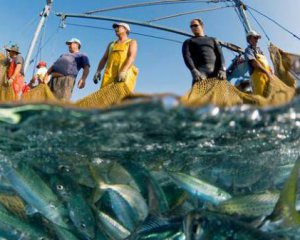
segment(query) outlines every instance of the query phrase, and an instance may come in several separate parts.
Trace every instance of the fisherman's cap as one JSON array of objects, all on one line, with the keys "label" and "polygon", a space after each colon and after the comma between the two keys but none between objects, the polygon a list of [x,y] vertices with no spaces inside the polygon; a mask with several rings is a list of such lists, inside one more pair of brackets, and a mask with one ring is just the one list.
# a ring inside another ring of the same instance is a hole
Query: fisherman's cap
[{"label": "fisherman's cap", "polygon": [[254,30],[250,30],[247,34],[247,37],[251,37],[250,36],[261,38],[261,35],[255,31]]},{"label": "fisherman's cap", "polygon": [[66,41],[67,46],[68,45],[75,42],[76,43],[80,45],[81,47],[81,41],[79,39],[75,38],[71,38],[70,40]]},{"label": "fisherman's cap", "polygon": [[10,46],[12,47],[6,47],[5,49],[10,52],[11,51],[15,52],[19,54],[20,53],[19,50],[19,46],[15,44],[14,44],[12,45]]},{"label": "fisherman's cap", "polygon": [[121,22],[119,23],[115,23],[111,26],[114,28],[116,28],[118,26],[122,26],[126,28],[129,32],[131,31],[130,26],[126,23]]}]

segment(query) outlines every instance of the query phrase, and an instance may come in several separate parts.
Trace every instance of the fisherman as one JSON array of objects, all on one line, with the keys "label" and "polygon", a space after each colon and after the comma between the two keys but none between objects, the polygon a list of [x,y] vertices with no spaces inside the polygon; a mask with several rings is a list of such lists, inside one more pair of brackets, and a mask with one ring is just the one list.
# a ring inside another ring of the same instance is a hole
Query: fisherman
[{"label": "fisherman", "polygon": [[193,86],[196,82],[210,78],[217,78],[221,80],[226,79],[226,73],[225,62],[221,48],[216,39],[206,36],[204,32],[204,25],[201,19],[193,19],[190,24],[190,27],[194,35],[194,37],[186,40],[183,45],[182,50],[183,57],[186,65],[191,72],[193,79]]},{"label": "fisherman", "polygon": [[43,83],[48,70],[46,62],[42,61],[41,61],[37,64],[36,68],[38,69],[32,78],[29,84],[26,85],[23,90],[23,94],[27,93],[30,89],[32,89],[37,86],[41,83]]},{"label": "fisherman", "polygon": [[116,35],[118,39],[115,41],[110,43],[107,48],[103,56],[98,65],[97,71],[95,74],[93,80],[96,85],[101,78],[101,72],[106,65],[101,85],[101,89],[107,86],[112,83],[125,82],[130,91],[133,91],[135,87],[135,84],[138,73],[138,69],[134,66],[134,62],[137,54],[137,41],[128,37],[131,30],[129,25],[125,23],[114,23],[112,26],[115,31]]},{"label": "fisherman", "polygon": [[19,100],[23,89],[25,85],[24,80],[24,60],[20,53],[18,45],[14,44],[9,47],[5,48],[8,53],[9,59],[10,57],[9,64],[7,74],[8,78],[8,82],[12,87],[16,97]]},{"label": "fisherman", "polygon": [[48,81],[51,73],[51,79],[48,83],[51,90],[58,99],[66,101],[70,100],[74,86],[76,78],[80,69],[84,69],[82,75],[78,83],[78,88],[81,89],[85,87],[85,83],[89,73],[90,64],[87,55],[81,52],[80,53],[81,45],[80,39],[73,38],[66,42],[69,48],[69,52],[61,55],[51,67],[49,68],[45,77],[45,81]]},{"label": "fisherman", "polygon": [[249,65],[249,73],[251,77],[251,82],[253,93],[254,94],[256,94],[264,96],[264,91],[268,81],[270,81],[275,78],[271,68],[268,63],[267,59],[261,50],[258,46],[258,41],[261,37],[261,35],[255,31],[253,30],[252,30],[247,33],[247,41],[249,44],[247,48],[245,50],[245,58]]}]

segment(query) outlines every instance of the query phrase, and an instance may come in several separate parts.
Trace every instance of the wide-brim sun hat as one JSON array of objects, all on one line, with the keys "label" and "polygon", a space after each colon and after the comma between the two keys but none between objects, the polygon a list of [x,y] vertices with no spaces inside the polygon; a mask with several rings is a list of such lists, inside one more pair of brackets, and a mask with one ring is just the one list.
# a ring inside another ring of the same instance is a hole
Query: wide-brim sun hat
[{"label": "wide-brim sun hat", "polygon": [[119,27],[117,26],[122,26],[128,30],[130,32],[131,31],[130,26],[126,23],[121,22],[119,23],[115,23],[111,26],[114,28]]},{"label": "wide-brim sun hat", "polygon": [[19,54],[20,53],[19,48],[16,44],[12,45],[10,46],[12,47],[6,47],[5,49],[10,52],[10,51],[15,52]]}]

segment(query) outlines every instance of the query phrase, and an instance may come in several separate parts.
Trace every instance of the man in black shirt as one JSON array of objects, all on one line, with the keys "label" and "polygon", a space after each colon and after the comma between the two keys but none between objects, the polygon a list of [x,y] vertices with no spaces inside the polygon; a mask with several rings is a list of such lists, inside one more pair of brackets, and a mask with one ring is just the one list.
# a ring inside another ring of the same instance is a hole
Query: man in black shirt
[{"label": "man in black shirt", "polygon": [[226,79],[226,73],[225,62],[221,48],[215,38],[209,37],[204,34],[204,26],[203,22],[199,19],[195,19],[191,21],[190,27],[195,37],[186,40],[183,45],[182,50],[183,57],[186,65],[191,72],[193,79],[193,84],[198,81],[204,80],[210,78]]}]

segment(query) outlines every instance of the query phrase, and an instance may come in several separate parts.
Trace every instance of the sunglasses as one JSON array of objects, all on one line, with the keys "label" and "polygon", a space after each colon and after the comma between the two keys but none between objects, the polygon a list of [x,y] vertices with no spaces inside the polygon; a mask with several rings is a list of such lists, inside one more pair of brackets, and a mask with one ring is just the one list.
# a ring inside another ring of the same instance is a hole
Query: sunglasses
[{"label": "sunglasses", "polygon": [[191,26],[190,24],[190,28],[195,28],[201,25],[196,24],[192,24]]}]

